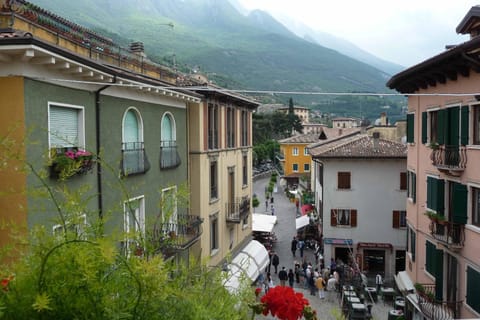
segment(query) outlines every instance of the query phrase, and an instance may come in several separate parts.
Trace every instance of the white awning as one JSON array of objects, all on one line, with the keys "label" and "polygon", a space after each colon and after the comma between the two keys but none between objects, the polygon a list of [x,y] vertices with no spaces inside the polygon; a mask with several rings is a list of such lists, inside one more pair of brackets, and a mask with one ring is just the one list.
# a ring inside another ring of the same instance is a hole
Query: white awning
[{"label": "white awning", "polygon": [[277,216],[274,216],[265,214],[261,214],[253,213],[252,216],[252,231],[265,232],[272,232],[275,224],[276,224],[277,220]]},{"label": "white awning", "polygon": [[236,293],[240,287],[243,279],[247,279],[250,281],[254,281],[266,267],[269,261],[268,253],[265,247],[259,242],[255,240],[252,240],[234,257],[228,267],[228,272],[224,284],[227,290],[232,293]]},{"label": "white awning", "polygon": [[405,271],[400,271],[402,272],[398,272],[398,274],[394,276],[396,284],[399,290],[400,291],[405,294],[408,293],[413,293],[415,289],[413,284],[407,272]]},{"label": "white awning", "polygon": [[297,230],[309,224],[310,223],[310,219],[308,215],[304,215],[296,219],[296,228]]}]

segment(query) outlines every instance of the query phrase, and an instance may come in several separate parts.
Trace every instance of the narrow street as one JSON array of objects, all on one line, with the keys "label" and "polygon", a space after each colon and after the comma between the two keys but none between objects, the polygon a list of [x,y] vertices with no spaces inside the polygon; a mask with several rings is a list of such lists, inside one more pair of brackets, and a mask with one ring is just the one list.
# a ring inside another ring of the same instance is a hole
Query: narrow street
[{"label": "narrow street", "polygon": [[[294,261],[302,262],[298,249],[295,257],[293,257],[291,251],[291,241],[296,234],[295,220],[296,218],[296,207],[294,203],[291,203],[284,193],[283,187],[277,181],[277,192],[273,192],[275,213],[278,219],[274,229],[277,240],[272,249],[279,255],[279,271],[284,265],[287,270],[291,268],[294,269]],[[304,288],[302,284],[294,283],[294,290],[303,293],[313,307],[317,312],[319,320],[335,320],[341,313],[338,299],[321,299],[317,296],[311,296],[308,290]],[[269,202],[267,211],[265,205],[265,188],[269,182],[270,176],[253,181],[253,193],[256,194],[261,204],[254,210],[257,213],[271,214]],[[388,319],[388,312],[393,308],[391,304],[384,303],[381,299],[373,305],[372,312],[373,318],[378,320],[383,319]],[[311,262],[315,269],[315,261],[313,249],[305,249],[304,256],[307,262]],[[279,285],[280,281],[272,266],[271,271],[272,278],[275,285]],[[256,315],[255,319],[262,320],[277,319],[271,316]],[[328,298],[328,291],[326,295]]]}]

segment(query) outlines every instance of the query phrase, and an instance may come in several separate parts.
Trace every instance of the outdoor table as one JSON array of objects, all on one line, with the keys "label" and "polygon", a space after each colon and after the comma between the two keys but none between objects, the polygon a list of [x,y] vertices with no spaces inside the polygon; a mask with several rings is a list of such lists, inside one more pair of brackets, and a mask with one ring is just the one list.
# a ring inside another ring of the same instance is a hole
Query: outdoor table
[{"label": "outdoor table", "polygon": [[356,297],[356,293],[357,292],[353,291],[346,290],[343,292],[344,296],[349,297]]},{"label": "outdoor table", "polygon": [[354,303],[359,304],[361,303],[359,298],[357,297],[347,297],[347,301],[352,304]]},{"label": "outdoor table", "polygon": [[397,298],[395,301],[395,309],[398,310],[402,310],[403,312],[405,305],[405,300],[402,298]]},{"label": "outdoor table", "polygon": [[375,287],[366,287],[365,290],[366,295],[368,296],[366,298],[369,302],[371,296],[376,303],[377,299],[377,291]]},{"label": "outdoor table", "polygon": [[388,314],[388,320],[395,320],[399,317],[403,315],[403,311],[399,310],[390,310]]},{"label": "outdoor table", "polygon": [[354,291],[354,287],[349,285],[343,285],[342,288],[344,291]]},{"label": "outdoor table", "polygon": [[390,299],[393,303],[394,294],[395,296],[395,291],[393,288],[389,287],[382,287],[381,290],[382,295],[384,300],[384,302],[390,301]]},{"label": "outdoor table", "polygon": [[367,309],[365,305],[365,304],[356,303],[352,303],[351,307],[352,309],[349,320],[350,319],[366,319],[367,313]]}]

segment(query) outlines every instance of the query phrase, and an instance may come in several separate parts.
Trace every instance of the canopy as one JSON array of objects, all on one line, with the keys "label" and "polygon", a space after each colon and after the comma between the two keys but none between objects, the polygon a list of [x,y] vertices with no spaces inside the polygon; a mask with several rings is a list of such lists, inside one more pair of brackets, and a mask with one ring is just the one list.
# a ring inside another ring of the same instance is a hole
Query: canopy
[{"label": "canopy", "polygon": [[259,242],[255,240],[252,240],[234,257],[228,266],[228,270],[224,284],[227,290],[232,293],[236,293],[240,287],[243,279],[247,279],[253,282],[268,265],[269,259],[268,253],[265,247]]},{"label": "canopy", "polygon": [[402,272],[398,272],[398,274],[394,276],[395,281],[398,288],[402,293],[413,293],[415,288],[411,280],[406,271],[400,271]]},{"label": "canopy", "polygon": [[277,216],[274,216],[265,214],[261,214],[253,213],[252,216],[252,231],[267,232],[272,232],[273,228],[277,221]]},{"label": "canopy", "polygon": [[309,224],[310,223],[310,219],[309,216],[305,215],[302,216],[296,219],[296,228],[297,230]]}]

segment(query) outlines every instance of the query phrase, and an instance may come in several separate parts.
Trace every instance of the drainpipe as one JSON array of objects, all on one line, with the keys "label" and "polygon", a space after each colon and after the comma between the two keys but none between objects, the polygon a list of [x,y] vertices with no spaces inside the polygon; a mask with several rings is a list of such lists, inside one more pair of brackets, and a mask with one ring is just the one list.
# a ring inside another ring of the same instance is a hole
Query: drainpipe
[{"label": "drainpipe", "polygon": [[[108,84],[95,91],[95,109],[96,123],[95,127],[96,135],[96,154],[98,159],[100,152],[100,122],[100,93],[111,86],[111,84]],[[98,202],[99,218],[103,220],[103,201],[102,178],[102,166],[100,161],[97,161],[97,182],[98,198]],[[112,83],[116,83],[116,77],[115,74]]]}]

